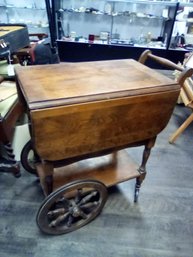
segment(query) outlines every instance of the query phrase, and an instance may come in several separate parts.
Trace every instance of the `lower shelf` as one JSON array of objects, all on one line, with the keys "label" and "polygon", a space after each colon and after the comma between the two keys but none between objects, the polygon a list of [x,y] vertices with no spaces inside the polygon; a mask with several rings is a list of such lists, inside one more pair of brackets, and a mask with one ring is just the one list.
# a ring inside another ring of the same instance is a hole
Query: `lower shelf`
[{"label": "lower shelf", "polygon": [[[123,182],[134,178],[139,177],[138,166],[130,157],[126,150],[122,150],[118,152],[108,155],[103,156],[84,160],[62,167],[54,169],[53,178],[53,190],[57,189],[57,188],[75,180],[86,179],[94,179],[104,183],[108,187],[112,186],[121,182]],[[43,189],[45,174],[40,163],[37,167],[37,171],[40,177],[40,179]]]}]

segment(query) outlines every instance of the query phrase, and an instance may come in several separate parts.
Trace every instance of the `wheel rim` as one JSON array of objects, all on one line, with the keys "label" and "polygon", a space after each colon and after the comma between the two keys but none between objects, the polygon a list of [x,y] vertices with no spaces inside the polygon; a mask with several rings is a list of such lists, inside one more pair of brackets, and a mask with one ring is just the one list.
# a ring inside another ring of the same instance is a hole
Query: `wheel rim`
[{"label": "wheel rim", "polygon": [[36,220],[39,227],[43,232],[54,235],[68,233],[73,231],[85,225],[98,216],[102,209],[107,199],[107,190],[105,185],[98,181],[92,180],[82,180],[80,181],[75,181],[64,186],[55,191],[46,198],[42,204],[38,212]]},{"label": "wheel rim", "polygon": [[36,168],[35,169],[35,164],[36,160],[34,151],[32,145],[31,141],[32,140],[28,141],[22,150],[21,155],[21,161],[23,168],[27,171],[32,174],[37,175]]}]

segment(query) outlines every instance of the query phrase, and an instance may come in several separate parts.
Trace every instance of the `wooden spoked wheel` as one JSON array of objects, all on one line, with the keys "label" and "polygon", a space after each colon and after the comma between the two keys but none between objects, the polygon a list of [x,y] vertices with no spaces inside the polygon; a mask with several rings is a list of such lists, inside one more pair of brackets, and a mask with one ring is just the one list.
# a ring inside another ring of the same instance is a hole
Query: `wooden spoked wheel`
[{"label": "wooden spoked wheel", "polygon": [[107,199],[107,190],[106,186],[102,183],[98,181],[94,180],[78,180],[65,185],[52,193],[45,199],[40,208],[37,215],[36,220],[40,230],[46,233],[55,235],[67,233],[76,230],[85,225],[95,218],[101,211]]},{"label": "wooden spoked wheel", "polygon": [[36,159],[35,154],[33,149],[31,140],[27,142],[23,148],[21,152],[21,163],[24,169],[30,173],[34,175],[37,175],[37,172],[35,166]]}]

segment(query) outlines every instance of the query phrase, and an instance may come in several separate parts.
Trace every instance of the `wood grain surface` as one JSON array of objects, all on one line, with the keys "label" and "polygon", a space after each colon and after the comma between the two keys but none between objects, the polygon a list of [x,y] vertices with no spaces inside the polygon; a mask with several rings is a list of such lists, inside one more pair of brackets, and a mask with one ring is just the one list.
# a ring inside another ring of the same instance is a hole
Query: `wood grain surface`
[{"label": "wood grain surface", "polygon": [[137,142],[156,137],[156,136],[167,124],[172,112],[179,93],[180,88],[177,83],[163,75],[133,60],[119,60],[95,62],[83,63],[65,63],[53,65],[48,65],[28,67],[20,67],[16,68],[17,87],[28,108],[32,127],[32,138],[38,154],[45,160],[60,160],[66,158],[99,151],[110,148],[120,147],[125,148],[129,143]]},{"label": "wood grain surface", "polygon": [[[193,203],[192,205],[193,193],[192,150],[192,136],[193,124],[191,124],[179,139],[172,145],[168,143],[168,139],[171,134],[182,122],[190,113],[190,110],[181,106],[177,106],[168,125],[158,137],[157,142],[152,151],[147,167],[148,173],[141,189],[139,200],[137,204],[133,204],[134,180],[127,181],[109,189],[108,200],[101,213],[94,221],[82,228],[66,235],[58,236],[49,236],[41,233],[36,225],[35,218],[38,210],[44,198],[38,179],[22,169],[22,177],[18,180],[10,174],[0,173],[0,256],[5,257],[39,257],[44,256],[48,257],[61,256],[94,257],[192,257],[193,249]],[[134,148],[127,150],[137,163],[141,160],[141,147]]]},{"label": "wood grain surface", "polygon": [[159,92],[171,90],[177,87],[176,82],[145,66],[132,59],[126,60],[100,61],[95,62],[77,63],[63,63],[51,65],[43,65],[20,67],[16,67],[16,75],[23,93],[30,108],[30,109],[34,109],[46,107],[51,107],[59,105],[63,105],[98,100],[105,100],[122,96],[139,95],[142,93]]}]

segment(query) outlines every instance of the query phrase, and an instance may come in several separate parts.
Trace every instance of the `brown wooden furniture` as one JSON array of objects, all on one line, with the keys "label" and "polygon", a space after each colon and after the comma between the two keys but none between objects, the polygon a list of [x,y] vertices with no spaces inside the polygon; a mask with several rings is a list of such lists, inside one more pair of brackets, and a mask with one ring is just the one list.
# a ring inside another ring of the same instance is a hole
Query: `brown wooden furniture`
[{"label": "brown wooden furniture", "polygon": [[[193,111],[193,82],[191,78],[188,78],[184,83],[181,89],[180,95],[181,99],[185,106],[189,108]],[[177,130],[173,133],[169,139],[170,144],[171,143],[174,143],[175,141],[181,134],[193,121],[193,114],[192,112],[189,116]]]},{"label": "brown wooden furniture", "polygon": [[[15,84],[12,80],[8,82],[0,84],[0,142],[3,146],[5,152],[3,155],[0,151],[0,171],[7,172],[12,172],[14,176],[19,177],[20,175],[20,170],[18,162],[15,159],[15,155],[13,154],[13,150],[11,144],[15,126],[16,122],[23,112],[23,108],[21,104],[19,103],[15,86]],[[6,86],[4,85],[7,84]],[[14,86],[9,86],[12,85]]]},{"label": "brown wooden furniture", "polygon": [[[180,102],[184,104],[185,106],[189,108],[193,111],[193,82],[192,78],[187,78],[181,88],[180,97]],[[189,116],[177,130],[173,133],[169,139],[170,144],[171,143],[174,143],[176,139],[180,136],[183,131],[190,125],[193,120],[193,114],[192,112]],[[185,59],[182,67],[185,68],[189,67],[193,67],[193,53],[189,53],[189,55],[184,57],[186,58]],[[176,79],[179,75],[179,73],[177,70],[175,73]]]},{"label": "brown wooden furniture", "polygon": [[40,41],[48,37],[48,35],[44,33],[31,33],[27,36],[29,36],[29,45],[25,47],[20,49],[16,52],[16,56],[18,60],[18,62],[22,65],[26,66],[27,65],[31,65],[33,64],[35,60],[34,51],[35,46],[40,43]]},{"label": "brown wooden furniture", "polygon": [[[160,63],[164,66],[166,66],[176,70],[176,81],[178,81],[180,85],[181,83],[180,98],[180,102],[185,103],[183,104],[193,110],[193,81],[191,77],[191,72],[190,67],[193,67],[193,54],[190,54],[188,58],[184,60],[184,64],[180,66],[173,63],[169,61],[159,57],[157,57],[151,54],[151,51],[147,50],[141,56],[139,60],[142,63],[146,63],[144,62],[148,59],[146,58],[151,58]],[[176,131],[171,135],[169,139],[169,143],[173,143],[189,125],[193,120],[193,112]],[[189,75],[186,73],[189,68]],[[183,73],[187,74],[184,77]]]},{"label": "brown wooden furniture", "polygon": [[[39,159],[36,165],[38,174],[44,192],[47,197],[43,203],[37,215],[37,223],[42,231],[52,234],[58,234],[70,232],[86,224],[98,215],[105,203],[107,194],[105,188],[136,177],[135,201],[137,201],[140,186],[146,174],[146,163],[158,133],[167,125],[171,115],[180,91],[180,85],[159,73],[134,60],[119,60],[79,63],[65,63],[59,64],[16,68],[16,75],[18,92],[29,116],[32,141],[31,145]],[[145,145],[141,164],[139,168],[130,159],[124,148]],[[146,60],[143,55],[140,61]],[[184,74],[182,74],[181,82],[184,78]]]},{"label": "brown wooden furniture", "polygon": [[[29,45],[29,41],[28,30],[26,24],[5,24],[1,23],[0,26],[0,40],[3,40],[5,43],[6,44],[4,49],[6,50],[10,50],[11,53],[13,53],[24,47],[25,47]],[[1,54],[1,53],[3,49],[0,49],[0,56]],[[6,45],[10,46],[7,49]]]},{"label": "brown wooden furniture", "polygon": [[29,40],[29,44],[23,48],[19,49],[15,54],[17,61],[18,62],[22,65],[29,65],[33,64],[34,60],[33,60],[34,58],[33,53],[35,45],[40,43],[40,41],[48,37],[48,35],[44,33],[30,33],[29,35],[28,33]]}]

